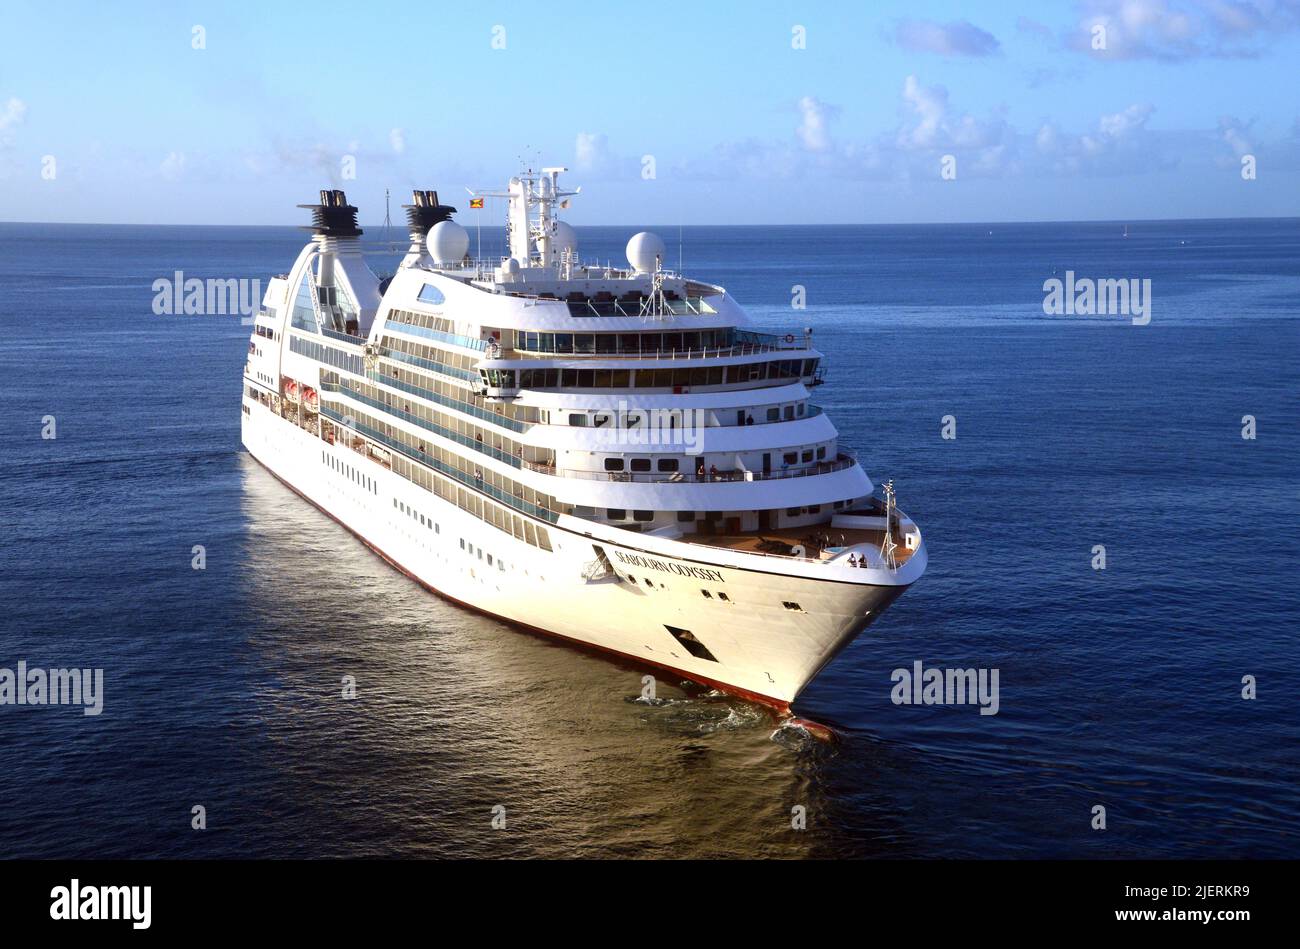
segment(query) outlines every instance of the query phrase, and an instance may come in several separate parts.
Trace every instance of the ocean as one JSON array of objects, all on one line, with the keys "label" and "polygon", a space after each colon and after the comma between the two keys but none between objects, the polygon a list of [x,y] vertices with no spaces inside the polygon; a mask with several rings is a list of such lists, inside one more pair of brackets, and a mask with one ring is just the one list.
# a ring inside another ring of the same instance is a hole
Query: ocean
[{"label": "ocean", "polygon": [[[288,269],[305,237],[295,228],[0,225],[0,435],[0,666],[102,668],[103,714],[66,707],[0,707],[0,857],[969,857],[1300,857],[1300,738],[1296,513],[1300,450],[1295,371],[1300,345],[1300,221],[1256,220],[925,226],[661,228],[673,266],[725,287],[771,332],[811,327],[829,373],[815,395],[874,481],[894,478],[901,507],[922,526],[931,558],[926,575],[819,676],[794,706],[800,716],[832,727],[835,740],[822,742],[745,702],[661,681],[657,705],[638,701],[644,669],[576,650],[459,609],[413,584],[250,460],[239,444],[240,375],[250,331],[236,316],[155,316],[153,281],[171,276],[262,279]],[[1151,280],[1151,320],[1044,314],[1044,282],[1076,276]],[[999,670],[1000,709],[894,704],[892,671],[924,666]],[[579,227],[582,254],[618,261],[631,227]],[[500,246],[500,230],[483,230],[484,253]]]}]

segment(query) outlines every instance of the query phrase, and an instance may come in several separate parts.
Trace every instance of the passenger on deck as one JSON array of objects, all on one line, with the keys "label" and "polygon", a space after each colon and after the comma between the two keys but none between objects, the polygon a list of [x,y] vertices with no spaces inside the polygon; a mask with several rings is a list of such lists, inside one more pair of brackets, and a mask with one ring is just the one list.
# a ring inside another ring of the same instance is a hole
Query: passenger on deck
[{"label": "passenger on deck", "polygon": [[702,462],[697,469],[697,480],[702,482],[705,478],[705,474],[706,474],[704,466]]}]

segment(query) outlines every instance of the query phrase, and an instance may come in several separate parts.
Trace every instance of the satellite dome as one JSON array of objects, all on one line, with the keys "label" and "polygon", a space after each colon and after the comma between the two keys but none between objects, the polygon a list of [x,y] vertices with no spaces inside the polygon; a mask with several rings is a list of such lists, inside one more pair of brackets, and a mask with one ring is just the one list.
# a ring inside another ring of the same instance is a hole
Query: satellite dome
[{"label": "satellite dome", "polygon": [[[637,273],[653,273],[661,266],[666,255],[664,242],[655,234],[650,232],[641,232],[634,235],[627,244],[626,252],[629,263]],[[657,267],[656,257],[659,263]]]},{"label": "satellite dome", "polygon": [[555,248],[557,252],[567,251],[574,252],[577,247],[577,237],[575,229],[567,223],[562,221],[557,221],[555,229]]},{"label": "satellite dome", "polygon": [[438,265],[460,264],[468,250],[470,238],[465,228],[452,220],[445,220],[434,225],[429,231],[426,238],[426,244],[429,254]]},{"label": "satellite dome", "polygon": [[513,275],[520,273],[521,267],[519,261],[512,257],[506,259],[502,265],[502,269],[505,273]]}]

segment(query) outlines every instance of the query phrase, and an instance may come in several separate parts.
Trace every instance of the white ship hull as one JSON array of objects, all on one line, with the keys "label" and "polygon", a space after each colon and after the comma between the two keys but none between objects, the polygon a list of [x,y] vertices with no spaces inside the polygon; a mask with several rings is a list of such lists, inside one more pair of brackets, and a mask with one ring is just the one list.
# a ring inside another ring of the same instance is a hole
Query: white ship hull
[{"label": "white ship hull", "polygon": [[[629,532],[564,516],[548,527],[554,550],[538,549],[484,522],[344,445],[328,443],[245,395],[241,440],[252,456],[292,489],[347,528],[389,562],[431,590],[462,605],[524,627],[612,653],[785,710],[826,663],[863,630],[925,569],[924,546],[896,570],[859,570],[715,548]],[[595,580],[584,576],[595,555],[593,543],[604,549],[616,572]],[[713,658],[694,656],[669,629],[689,630]]]}]

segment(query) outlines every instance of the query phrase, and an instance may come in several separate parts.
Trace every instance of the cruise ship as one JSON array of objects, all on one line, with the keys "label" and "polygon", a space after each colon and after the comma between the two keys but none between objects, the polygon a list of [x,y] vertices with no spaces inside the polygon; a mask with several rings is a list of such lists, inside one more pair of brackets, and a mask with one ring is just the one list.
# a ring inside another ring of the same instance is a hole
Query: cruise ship
[{"label": "cruise ship", "polygon": [[379,276],[367,265],[356,211],[341,190],[323,191],[311,210],[311,236],[288,273],[271,279],[255,318],[244,375],[241,440],[250,454],[291,489],[338,521],[389,563],[437,594],[484,614],[771,706],[783,714],[816,674],[923,573],[928,555],[918,526],[896,507],[892,481],[876,487],[812,398],[825,370],[810,329],[760,333],[727,290],[666,268],[664,241],[649,231],[630,236],[626,264],[582,259],[575,229],[558,216],[578,192],[561,187],[561,167],[512,176],[505,191],[471,191],[471,207],[506,207],[506,255],[472,255],[470,233],[433,191],[416,191],[406,207],[411,244],[392,276]]}]

